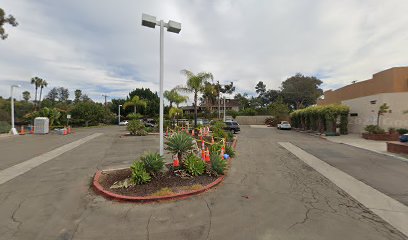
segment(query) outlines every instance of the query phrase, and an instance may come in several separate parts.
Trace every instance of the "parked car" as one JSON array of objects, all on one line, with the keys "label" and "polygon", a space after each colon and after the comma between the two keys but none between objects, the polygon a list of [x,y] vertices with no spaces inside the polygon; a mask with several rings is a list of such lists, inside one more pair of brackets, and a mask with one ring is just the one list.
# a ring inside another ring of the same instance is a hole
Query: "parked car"
[{"label": "parked car", "polygon": [[156,126],[156,121],[153,119],[143,119],[142,122],[145,126],[146,127],[150,127],[152,128]]},{"label": "parked car", "polygon": [[277,128],[282,130],[286,129],[287,130],[291,130],[291,126],[289,122],[285,121],[281,121],[278,125],[277,123]]},{"label": "parked car", "polygon": [[201,125],[205,126],[210,124],[209,120],[207,119],[197,119],[197,125]]},{"label": "parked car", "polygon": [[223,123],[227,124],[226,125],[226,127],[224,127],[224,130],[230,131],[234,133],[236,133],[240,131],[240,127],[238,123],[234,121],[227,121]]},{"label": "parked car", "polygon": [[127,120],[119,122],[119,126],[127,126],[128,125],[128,121]]}]

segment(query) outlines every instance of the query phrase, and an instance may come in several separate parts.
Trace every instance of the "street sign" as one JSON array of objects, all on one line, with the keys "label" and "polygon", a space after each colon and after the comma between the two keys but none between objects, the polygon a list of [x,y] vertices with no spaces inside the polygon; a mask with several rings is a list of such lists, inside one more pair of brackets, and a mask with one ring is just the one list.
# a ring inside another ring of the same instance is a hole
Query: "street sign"
[{"label": "street sign", "polygon": [[67,116],[67,119],[71,119],[71,115],[69,113]]}]

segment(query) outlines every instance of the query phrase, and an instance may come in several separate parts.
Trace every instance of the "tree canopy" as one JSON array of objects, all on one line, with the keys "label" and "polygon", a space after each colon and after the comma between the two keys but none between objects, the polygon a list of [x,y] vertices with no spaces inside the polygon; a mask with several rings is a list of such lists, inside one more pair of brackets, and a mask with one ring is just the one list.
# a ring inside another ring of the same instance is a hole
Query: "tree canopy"
[{"label": "tree canopy", "polygon": [[318,87],[322,84],[322,81],[314,77],[305,76],[299,73],[289,78],[282,82],[281,93],[283,97],[285,102],[289,103],[294,109],[298,109],[310,106],[316,103],[317,98],[323,94],[323,90]]},{"label": "tree canopy", "polygon": [[6,34],[4,27],[5,24],[9,24],[14,27],[16,27],[18,24],[15,17],[11,15],[6,16],[6,15],[5,11],[1,8],[0,9],[0,37],[3,41],[4,40],[8,37],[8,34]]}]

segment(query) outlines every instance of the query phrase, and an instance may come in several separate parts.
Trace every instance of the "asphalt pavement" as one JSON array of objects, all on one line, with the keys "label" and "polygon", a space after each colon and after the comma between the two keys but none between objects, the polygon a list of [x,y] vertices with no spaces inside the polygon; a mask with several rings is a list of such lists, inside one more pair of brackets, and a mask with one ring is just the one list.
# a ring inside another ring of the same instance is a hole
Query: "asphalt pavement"
[{"label": "asphalt pavement", "polygon": [[[104,198],[94,192],[90,186],[92,177],[96,170],[129,164],[145,152],[156,150],[159,142],[158,136],[134,137],[121,137],[125,130],[119,127],[93,128],[78,132],[77,138],[69,140],[66,136],[42,136],[40,145],[38,139],[27,136],[0,139],[1,160],[3,169],[22,162],[63,145],[67,142],[96,133],[104,134],[52,159],[9,181],[0,186],[0,239],[36,239],[40,240],[59,239],[235,239],[408,239],[393,227],[374,214],[317,172],[276,143],[279,142],[290,142],[314,154],[325,153],[321,157],[330,161],[331,154],[343,153],[339,158],[347,158],[343,150],[344,146],[330,146],[327,151],[316,148],[328,145],[327,141],[289,131],[280,131],[270,128],[252,128],[242,125],[242,131],[238,135],[237,157],[233,161],[227,177],[222,184],[206,193],[183,200],[149,204],[141,204],[111,201]],[[357,148],[352,154],[358,154],[363,158],[372,154]],[[20,151],[25,148],[26,152],[15,155],[3,152]]]}]

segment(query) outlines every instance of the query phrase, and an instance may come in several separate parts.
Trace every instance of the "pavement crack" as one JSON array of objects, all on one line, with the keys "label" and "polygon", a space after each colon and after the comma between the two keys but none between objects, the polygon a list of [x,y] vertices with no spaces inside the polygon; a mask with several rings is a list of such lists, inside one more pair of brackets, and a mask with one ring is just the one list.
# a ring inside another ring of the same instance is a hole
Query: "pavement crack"
[{"label": "pavement crack", "polygon": [[20,209],[22,205],[25,201],[27,199],[25,199],[19,203],[17,207],[16,207],[12,213],[11,218],[13,222],[17,224],[17,229],[15,233],[14,232],[13,236],[20,230],[20,226],[21,226],[23,222],[17,219],[16,216],[17,213]]},{"label": "pavement crack", "polygon": [[243,178],[240,180],[240,183],[243,184],[247,177],[247,174],[244,174]]},{"label": "pavement crack", "polygon": [[205,202],[207,207],[209,211],[209,226],[206,238],[206,240],[208,240],[212,226],[212,211],[208,202],[205,198],[203,198],[204,202]]},{"label": "pavement crack", "polygon": [[150,234],[149,227],[152,216],[152,213],[151,213],[147,222],[146,229],[146,235],[147,233],[146,238],[148,240],[150,240]]}]

